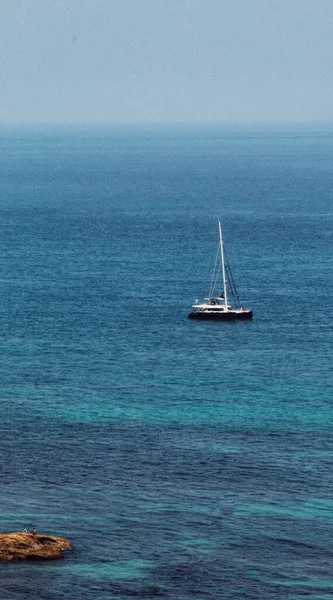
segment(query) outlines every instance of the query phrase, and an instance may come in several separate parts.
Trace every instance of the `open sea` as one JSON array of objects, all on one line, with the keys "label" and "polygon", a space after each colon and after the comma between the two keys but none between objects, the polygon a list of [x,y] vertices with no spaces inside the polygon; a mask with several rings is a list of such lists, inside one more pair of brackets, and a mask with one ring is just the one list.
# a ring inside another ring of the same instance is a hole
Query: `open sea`
[{"label": "open sea", "polygon": [[[123,600],[131,598],[177,600],[332,600],[333,585],[333,126],[221,126],[212,127],[1,127],[0,134],[0,532],[36,527],[38,532],[64,536],[74,545],[60,562],[0,563],[0,597],[7,600]],[[242,304],[254,310],[253,322],[199,322],[186,319],[194,301],[207,295],[218,242],[218,218],[222,222],[224,240]]]}]

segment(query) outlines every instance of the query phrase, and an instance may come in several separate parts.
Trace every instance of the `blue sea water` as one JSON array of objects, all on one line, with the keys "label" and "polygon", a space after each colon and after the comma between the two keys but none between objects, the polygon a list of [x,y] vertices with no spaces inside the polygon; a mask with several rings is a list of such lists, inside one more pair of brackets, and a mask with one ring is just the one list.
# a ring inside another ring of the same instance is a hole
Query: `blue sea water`
[{"label": "blue sea water", "polygon": [[[1,128],[0,162],[0,530],[5,533],[34,525],[39,532],[62,535],[74,545],[61,562],[0,563],[0,598],[55,600],[117,600],[131,598],[179,600],[197,599],[326,600],[333,595],[333,383],[332,360],[333,324],[333,126],[184,127],[79,127]],[[242,303],[254,309],[254,322],[214,323],[187,320],[193,301],[207,294],[218,241],[217,218],[222,220],[225,243]]]}]

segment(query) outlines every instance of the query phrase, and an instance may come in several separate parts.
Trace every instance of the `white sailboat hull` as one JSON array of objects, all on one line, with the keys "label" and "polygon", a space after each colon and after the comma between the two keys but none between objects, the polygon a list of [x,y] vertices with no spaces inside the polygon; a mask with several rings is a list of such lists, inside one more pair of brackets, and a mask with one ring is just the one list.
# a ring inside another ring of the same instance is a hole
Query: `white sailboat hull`
[{"label": "white sailboat hull", "polygon": [[187,317],[191,319],[206,320],[219,320],[223,321],[238,320],[252,320],[253,316],[252,310],[247,308],[233,309],[225,310],[224,308],[210,307],[204,308],[200,306],[195,306],[192,311]]}]

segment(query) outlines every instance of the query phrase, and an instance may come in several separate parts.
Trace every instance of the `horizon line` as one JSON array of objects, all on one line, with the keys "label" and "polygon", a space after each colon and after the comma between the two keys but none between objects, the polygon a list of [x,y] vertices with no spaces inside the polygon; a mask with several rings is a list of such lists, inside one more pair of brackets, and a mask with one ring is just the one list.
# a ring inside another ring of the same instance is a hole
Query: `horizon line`
[{"label": "horizon line", "polygon": [[180,126],[184,127],[191,126],[265,126],[297,126],[316,125],[318,126],[333,125],[333,120],[316,120],[280,120],[276,121],[272,120],[258,121],[252,120],[198,121],[11,121],[13,122],[0,121],[0,127],[18,127],[64,126],[86,126],[90,127],[94,126],[113,127],[157,127]]}]

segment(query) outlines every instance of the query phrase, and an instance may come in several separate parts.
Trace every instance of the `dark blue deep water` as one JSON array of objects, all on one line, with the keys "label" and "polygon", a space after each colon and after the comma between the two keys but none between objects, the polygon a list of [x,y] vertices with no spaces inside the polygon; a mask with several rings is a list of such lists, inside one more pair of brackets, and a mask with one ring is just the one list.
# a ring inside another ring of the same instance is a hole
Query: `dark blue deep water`
[{"label": "dark blue deep water", "polygon": [[[333,595],[333,383],[332,360],[333,326],[333,127],[220,128],[3,128],[0,132],[0,522],[1,532],[20,530],[33,524],[39,532],[61,535],[71,540],[73,548],[62,561],[47,563],[0,563],[0,598],[54,600],[186,599],[325,600]],[[187,320],[193,301],[207,294],[218,241],[217,218],[222,220],[225,243],[243,304],[254,309],[253,323],[206,323]]]}]

